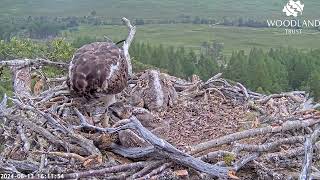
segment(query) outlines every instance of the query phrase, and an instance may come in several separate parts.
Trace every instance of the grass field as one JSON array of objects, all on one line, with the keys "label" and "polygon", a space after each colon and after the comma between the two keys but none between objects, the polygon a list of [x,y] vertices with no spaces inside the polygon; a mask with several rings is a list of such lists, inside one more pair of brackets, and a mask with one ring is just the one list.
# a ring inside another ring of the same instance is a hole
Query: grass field
[{"label": "grass field", "polygon": [[[267,1],[247,0],[168,0],[0,0],[0,16],[6,15],[9,16],[41,16],[45,15],[50,16],[81,16],[88,15],[92,10],[96,11],[98,16],[118,17],[125,16],[132,18],[136,17],[141,18],[174,18],[183,15],[218,18],[227,17],[233,18],[242,17],[248,17],[260,19],[280,17],[284,17],[282,10],[283,7],[289,0],[271,0]],[[303,0],[305,6],[303,16],[305,18],[320,17],[320,13],[319,9],[320,5],[320,0]]]},{"label": "grass field", "polygon": [[[190,47],[198,50],[202,42],[215,40],[224,43],[225,51],[225,55],[230,55],[232,51],[241,49],[248,52],[253,47],[257,47],[265,49],[284,47],[292,47],[302,49],[320,48],[320,32],[308,30],[303,30],[302,35],[285,35],[284,29],[262,28],[254,29],[256,28],[235,27],[217,26],[211,27],[207,25],[177,24],[173,24],[171,25],[148,25],[138,26],[137,29],[136,41],[143,42],[148,42],[152,44],[161,44],[169,46],[181,46]],[[127,34],[127,30],[125,26],[99,26],[97,27],[81,26],[78,31],[70,33],[64,33],[64,36],[68,39],[72,39],[78,36],[92,36],[100,39],[105,35],[106,35],[115,41],[125,38]]]}]

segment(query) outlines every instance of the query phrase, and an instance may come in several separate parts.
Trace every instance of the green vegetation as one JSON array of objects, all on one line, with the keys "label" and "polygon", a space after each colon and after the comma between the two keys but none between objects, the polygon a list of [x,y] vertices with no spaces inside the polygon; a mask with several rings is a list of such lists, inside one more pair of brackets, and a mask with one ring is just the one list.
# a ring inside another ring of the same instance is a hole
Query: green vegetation
[{"label": "green vegetation", "polygon": [[[158,67],[173,75],[186,78],[194,74],[198,74],[204,80],[219,72],[224,72],[225,76],[232,80],[240,82],[247,86],[252,90],[264,93],[273,93],[300,89],[309,91],[317,100],[320,99],[319,93],[320,79],[319,68],[320,70],[320,49],[316,50],[311,50],[304,52],[300,50],[291,48],[285,48],[271,49],[265,53],[261,48],[254,48],[250,50],[250,53],[246,53],[242,50],[233,52],[230,58],[223,57],[223,44],[207,42],[203,44],[199,53],[181,47],[177,48],[160,45],[156,46],[143,43],[135,43],[131,46],[130,53],[134,60],[135,71],[139,71],[151,67]],[[9,59],[25,57],[29,58],[36,57],[43,57],[55,61],[59,60],[68,61],[74,52],[74,48],[68,43],[60,39],[45,44],[35,43],[29,40],[23,40],[13,39],[8,42],[1,41],[0,46],[0,59]],[[11,90],[8,77],[9,73],[4,73],[0,87],[2,92],[7,92]],[[63,73],[61,70],[49,68],[44,71],[47,76],[52,76]]]},{"label": "green vegetation", "polygon": [[[294,36],[290,35],[285,35],[285,31],[282,29],[260,28],[237,27],[219,26],[210,27],[207,25],[181,24],[162,25],[157,24],[153,25],[146,25],[138,26],[137,29],[136,41],[154,44],[156,45],[161,44],[165,46],[171,46],[178,47],[183,46],[187,48],[191,48],[195,50],[199,50],[202,43],[210,40],[224,43],[224,53],[230,56],[234,50],[244,50],[248,53],[252,47],[261,48],[267,50],[271,48],[289,47],[298,48],[304,50],[320,47],[320,33],[312,30],[303,30],[303,34]],[[86,37],[101,39],[106,35],[115,41],[125,38],[127,34],[127,29],[123,26],[97,26],[93,27],[85,26],[80,26],[78,31],[62,33],[69,40]]]},{"label": "green vegetation", "polygon": [[176,49],[172,47],[167,48],[162,46],[152,46],[149,44],[137,43],[132,46],[130,54],[140,62],[164,69],[171,74],[185,78],[189,77],[193,74],[198,74],[204,80],[219,72],[223,72],[228,79],[243,83],[252,90],[264,93],[276,93],[285,91],[300,90],[305,90],[311,93],[316,99],[320,99],[319,93],[320,77],[320,60],[320,49],[304,52],[300,50],[291,48],[285,48],[271,49],[265,53],[261,48],[254,48],[250,50],[250,53],[246,53],[242,50],[233,52],[230,58],[225,58],[221,57],[223,48],[215,43],[212,44],[208,43],[201,49],[200,54],[196,54],[193,50],[187,50],[182,47]]},{"label": "green vegetation", "polygon": [[[69,61],[73,54],[75,49],[68,43],[61,39],[56,39],[47,43],[36,43],[30,40],[26,39],[18,39],[14,38],[7,42],[0,40],[0,60],[7,60],[19,58],[37,58],[37,57],[49,59],[53,61],[59,60],[60,61]],[[0,100],[4,92],[10,96],[12,95],[12,87],[11,74],[8,68],[0,68]],[[53,77],[65,73],[63,70],[56,68],[44,68],[44,74],[49,77]]]},{"label": "green vegetation", "polygon": [[[92,14],[94,10],[97,16],[105,16],[113,18],[118,18],[124,16],[131,18],[161,19],[170,18],[175,18],[181,16],[193,16],[219,18],[227,17],[230,18],[238,17],[240,15],[243,17],[253,17],[258,19],[265,18],[283,17],[282,8],[288,0],[274,0],[268,1],[246,0],[239,1],[237,0],[203,0],[199,1],[191,0],[160,0],[89,0],[8,0],[1,0],[1,4],[0,9],[1,15],[14,16],[83,16]],[[318,9],[320,5],[320,1],[316,0],[305,1],[305,8],[304,17],[319,17],[320,13]]]},{"label": "green vegetation", "polygon": [[[115,42],[124,39],[127,35],[127,29],[121,25],[120,17],[125,16],[133,21],[137,26],[136,40],[130,51],[133,61],[135,72],[152,67],[157,67],[173,75],[186,78],[194,74],[200,75],[202,79],[206,79],[218,72],[223,72],[227,78],[243,83],[252,90],[265,93],[272,93],[299,89],[306,90],[319,99],[320,77],[319,66],[320,52],[316,48],[320,48],[320,29],[303,29],[303,33],[299,35],[286,35],[284,29],[266,28],[266,19],[286,18],[281,9],[287,1],[285,0],[268,2],[252,0],[218,0],[214,2],[207,0],[198,1],[188,0],[164,1],[146,0],[94,0],[90,1],[80,0],[2,0],[0,10],[0,60],[27,57],[25,58],[43,57],[54,61],[59,60],[69,61],[75,49],[80,47],[84,44],[96,41],[104,41],[106,35]],[[320,1],[310,0],[305,2],[305,10],[301,18],[316,18],[320,17],[319,5]],[[1,78],[0,92],[10,92],[9,70],[3,69]],[[49,68],[44,71],[49,76],[63,73],[56,69]],[[51,40],[58,37],[64,37],[67,41],[61,39]],[[33,40],[24,40],[29,37]]]}]

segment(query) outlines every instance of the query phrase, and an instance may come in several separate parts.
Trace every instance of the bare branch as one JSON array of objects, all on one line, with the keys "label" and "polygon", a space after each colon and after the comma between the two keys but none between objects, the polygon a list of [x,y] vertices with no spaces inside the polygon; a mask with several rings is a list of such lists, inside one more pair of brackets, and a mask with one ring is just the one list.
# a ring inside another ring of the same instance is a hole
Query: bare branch
[{"label": "bare branch", "polygon": [[259,103],[263,104],[267,103],[270,99],[277,98],[288,97],[292,99],[294,101],[298,103],[304,103],[295,95],[299,94],[299,95],[303,93],[304,92],[288,92],[286,93],[278,94],[274,94],[270,95],[263,99],[258,101]]},{"label": "bare branch", "polygon": [[0,104],[0,118],[2,114],[3,115],[4,115],[7,108],[7,101],[8,99],[6,94],[4,94],[3,98]]},{"label": "bare branch", "polygon": [[156,168],[162,164],[165,163],[165,160],[160,160],[162,161],[155,161],[155,162],[153,161],[149,163],[140,171],[136,173],[131,176],[132,179],[136,179],[141,177],[143,176],[153,169]]},{"label": "bare branch", "polygon": [[279,147],[280,145],[287,144],[301,143],[304,141],[305,137],[303,136],[295,136],[297,137],[292,137],[278,140],[273,142],[260,145],[239,144],[235,144],[236,152],[244,151],[257,152],[263,152],[270,151],[274,149]]},{"label": "bare branch", "polygon": [[250,97],[247,90],[241,83],[237,82],[236,85],[240,87],[242,89],[244,96],[245,94],[246,99],[250,99],[248,98]]},{"label": "bare branch", "polygon": [[24,130],[21,124],[19,123],[17,127],[17,129],[20,135],[21,140],[24,142],[24,146],[22,147],[24,147],[24,151],[27,152],[30,150],[30,143],[28,139],[25,134]]},{"label": "bare branch", "polygon": [[304,161],[303,166],[299,179],[302,180],[309,180],[311,175],[311,170],[313,155],[314,144],[315,142],[318,138],[320,134],[320,127],[318,127],[313,133],[311,136],[312,137],[307,137],[304,145],[305,153]]},{"label": "bare branch", "polygon": [[142,177],[137,179],[137,180],[141,180],[150,179],[154,176],[157,175],[162,172],[166,169],[170,167],[172,164],[173,163],[166,163],[161,166],[155,169],[146,175]]},{"label": "bare branch", "polygon": [[310,119],[303,121],[299,120],[293,121],[287,121],[280,126],[273,127],[273,126],[266,127],[248,130],[231,134],[226,136],[221,137],[216,139],[201,143],[192,147],[191,148],[191,152],[194,153],[198,153],[207,149],[208,149],[225,144],[233,142],[238,140],[255,136],[260,135],[265,135],[263,134],[282,132],[294,129],[297,129],[311,126],[320,122],[320,119]]},{"label": "bare branch", "polygon": [[67,63],[59,62],[54,62],[49,60],[38,58],[36,59],[18,59],[6,61],[0,61],[0,65],[5,66],[14,66],[23,67],[35,65],[50,65],[62,67],[67,68],[69,65]]},{"label": "bare branch", "polygon": [[129,49],[132,42],[135,34],[136,32],[136,27],[131,25],[131,23],[127,18],[123,17],[122,20],[126,25],[128,27],[129,31],[128,38],[127,36],[126,40],[123,45],[124,55],[128,64],[128,72],[130,77],[132,77],[132,64],[129,52]]},{"label": "bare branch", "polygon": [[123,172],[129,170],[134,170],[143,168],[147,163],[145,162],[134,162],[136,163],[127,164],[116,166],[105,168],[97,170],[92,170],[81,172],[73,173],[69,174],[65,174],[64,177],[66,179],[75,179],[89,177],[93,177],[102,176],[109,173],[114,173]]},{"label": "bare branch", "polygon": [[236,171],[238,171],[249,162],[254,160],[259,157],[259,153],[254,153],[249,155],[248,155],[242,158],[234,164],[233,169]]}]

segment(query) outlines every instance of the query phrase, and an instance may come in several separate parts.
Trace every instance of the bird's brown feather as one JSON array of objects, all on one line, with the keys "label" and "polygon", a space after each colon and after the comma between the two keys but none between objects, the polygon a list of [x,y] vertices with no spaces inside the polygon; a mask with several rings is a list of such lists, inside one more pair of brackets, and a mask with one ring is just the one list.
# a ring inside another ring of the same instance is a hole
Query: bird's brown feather
[{"label": "bird's brown feather", "polygon": [[125,88],[127,84],[128,72],[128,67],[122,51],[122,50],[112,43],[102,42],[96,42],[89,44],[85,45],[77,50],[70,64],[69,71],[69,85],[71,92],[75,93],[79,95],[86,95],[93,94],[97,92],[108,94],[115,94],[121,92]]}]

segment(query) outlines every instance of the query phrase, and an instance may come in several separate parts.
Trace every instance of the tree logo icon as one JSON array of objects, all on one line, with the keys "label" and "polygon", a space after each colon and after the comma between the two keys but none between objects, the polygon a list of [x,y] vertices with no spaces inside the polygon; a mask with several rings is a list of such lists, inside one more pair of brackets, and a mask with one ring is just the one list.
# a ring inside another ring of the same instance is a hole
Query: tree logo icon
[{"label": "tree logo icon", "polygon": [[285,14],[286,12],[286,16],[292,16],[297,17],[299,12],[301,15],[302,13],[304,8],[304,4],[302,4],[300,0],[296,1],[292,0],[288,0],[290,1],[284,6],[283,11]]}]

